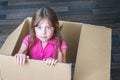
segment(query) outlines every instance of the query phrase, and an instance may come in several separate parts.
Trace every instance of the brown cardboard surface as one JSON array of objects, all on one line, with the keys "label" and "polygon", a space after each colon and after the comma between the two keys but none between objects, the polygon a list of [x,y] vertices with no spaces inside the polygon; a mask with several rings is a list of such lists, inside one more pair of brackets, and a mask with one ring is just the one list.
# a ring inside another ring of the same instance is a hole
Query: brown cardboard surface
[{"label": "brown cardboard surface", "polygon": [[62,22],[59,22],[63,24],[63,27],[61,33],[63,37],[67,43],[68,48],[67,51],[67,62],[74,63],[75,63],[76,59],[76,58],[78,47],[79,39],[82,25],[81,27],[81,23],[67,22],[63,21],[65,22],[60,21]]},{"label": "brown cardboard surface", "polygon": [[[103,27],[103,26],[92,25],[79,23],[63,21],[60,21],[60,24],[63,24],[63,27],[61,33],[63,37],[66,41],[68,46],[67,57],[67,62],[75,63],[76,60],[74,79],[75,80],[110,80],[110,70],[111,52],[111,29]],[[5,42],[2,47],[0,51],[0,53],[10,55],[14,55],[18,50],[21,44],[23,37],[28,33],[28,29],[30,24],[31,18],[26,18],[21,25],[12,33],[10,35]],[[10,75],[9,76],[10,72],[7,71],[7,67],[9,70],[13,70],[14,68],[15,67],[10,67],[8,68],[9,65],[12,66],[14,65],[14,61],[12,62],[11,56],[10,58],[6,56],[2,57],[4,56],[1,56],[0,60],[2,63],[2,64],[0,69],[3,77],[4,75],[6,79],[7,78],[13,79],[9,77],[12,76],[17,73],[20,72],[21,68],[17,68],[16,72]],[[16,79],[20,78],[18,75],[22,75],[23,74],[26,76],[27,76],[26,71],[28,67],[29,70],[28,71],[32,72],[30,68],[32,68],[28,65],[31,64],[32,67],[41,66],[43,67],[47,65],[41,61],[39,65],[37,61],[32,61],[31,59],[29,64],[28,64],[24,67],[23,68],[23,72],[22,74],[17,74],[18,77],[16,77]],[[58,72],[64,73],[60,75],[63,76],[66,74],[69,75],[69,70],[71,70],[70,66],[68,69],[69,64],[68,66],[66,63],[66,67],[59,67],[65,70],[69,69],[68,70],[68,74],[66,70],[65,72],[60,69],[58,69]],[[34,73],[33,77],[39,73],[42,74],[43,70],[42,68],[40,72],[38,69],[37,73]],[[57,64],[58,68],[60,65],[63,66],[63,64]],[[72,77],[68,76],[68,78],[63,80],[71,79],[70,78]],[[50,80],[54,78],[44,78]],[[51,70],[51,72],[47,74],[53,74]],[[9,64],[8,65],[3,63],[7,63]],[[29,79],[28,77],[26,78],[26,80]],[[10,63],[7,62],[10,60]],[[33,66],[33,64],[36,65],[36,66]],[[60,78],[58,77],[56,78],[58,78],[57,80]],[[42,76],[46,75],[43,73],[44,75]],[[30,79],[32,80],[34,78]],[[3,57],[3,59],[1,58]],[[6,59],[8,58],[8,60]],[[10,64],[11,63],[13,64]]]},{"label": "brown cardboard surface", "polygon": [[22,40],[24,37],[28,32],[29,24],[28,19],[25,19],[14,31],[10,34],[4,43],[0,50],[0,53],[8,55],[13,55],[13,53],[17,53],[18,49],[19,50]]},{"label": "brown cardboard surface", "polygon": [[86,24],[82,24],[82,28],[80,38],[78,49],[76,64],[75,72],[74,76],[74,80],[110,80],[110,71],[111,55],[111,29],[103,27],[104,26],[98,26]]},{"label": "brown cardboard surface", "polygon": [[21,67],[18,67],[14,61],[13,57],[4,55],[0,55],[0,76],[1,76],[3,80],[71,80],[71,64],[59,63],[56,65],[52,67],[48,66],[45,62],[36,60],[28,60],[28,63]]}]

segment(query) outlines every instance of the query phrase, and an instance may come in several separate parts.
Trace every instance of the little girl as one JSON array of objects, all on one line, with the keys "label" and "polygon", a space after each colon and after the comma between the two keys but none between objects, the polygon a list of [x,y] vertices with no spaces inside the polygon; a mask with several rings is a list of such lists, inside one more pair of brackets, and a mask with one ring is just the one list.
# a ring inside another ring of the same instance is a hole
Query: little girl
[{"label": "little girl", "polygon": [[58,62],[66,62],[66,52],[67,46],[65,42],[62,38],[60,34],[60,32],[59,23],[55,12],[50,8],[40,8],[34,15],[32,19],[30,30],[30,34],[29,34],[24,38],[20,49],[16,55],[15,54],[14,58],[16,62],[19,66],[23,66],[27,58],[27,53],[29,54],[29,58],[32,59],[38,60],[42,60],[46,61],[47,64],[51,66],[55,65]]}]

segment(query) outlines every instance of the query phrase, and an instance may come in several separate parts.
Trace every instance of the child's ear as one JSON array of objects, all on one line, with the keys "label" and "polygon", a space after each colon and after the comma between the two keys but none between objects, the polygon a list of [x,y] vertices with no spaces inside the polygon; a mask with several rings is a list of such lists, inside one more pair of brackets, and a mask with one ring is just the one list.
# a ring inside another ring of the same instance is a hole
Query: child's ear
[{"label": "child's ear", "polygon": [[63,26],[63,24],[61,24],[59,28],[60,28],[60,32],[62,30]]}]

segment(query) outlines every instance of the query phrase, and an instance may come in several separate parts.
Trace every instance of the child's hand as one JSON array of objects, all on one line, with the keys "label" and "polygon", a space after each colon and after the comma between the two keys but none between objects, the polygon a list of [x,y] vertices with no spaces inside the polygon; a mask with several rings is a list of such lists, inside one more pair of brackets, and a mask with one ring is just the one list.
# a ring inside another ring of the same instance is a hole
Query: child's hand
[{"label": "child's hand", "polygon": [[15,55],[14,58],[14,59],[18,66],[23,66],[25,63],[27,58],[26,55],[21,53],[22,54],[19,53]]},{"label": "child's hand", "polygon": [[49,58],[45,60],[47,65],[51,66],[55,65],[58,61],[58,60],[51,58]]}]

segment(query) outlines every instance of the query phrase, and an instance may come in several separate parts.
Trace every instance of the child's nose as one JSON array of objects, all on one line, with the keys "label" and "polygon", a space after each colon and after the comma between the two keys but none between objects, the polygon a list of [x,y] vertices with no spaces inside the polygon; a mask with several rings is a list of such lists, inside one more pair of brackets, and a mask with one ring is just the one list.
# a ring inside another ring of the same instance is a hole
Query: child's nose
[{"label": "child's nose", "polygon": [[46,33],[46,29],[44,27],[42,31],[45,36]]}]

